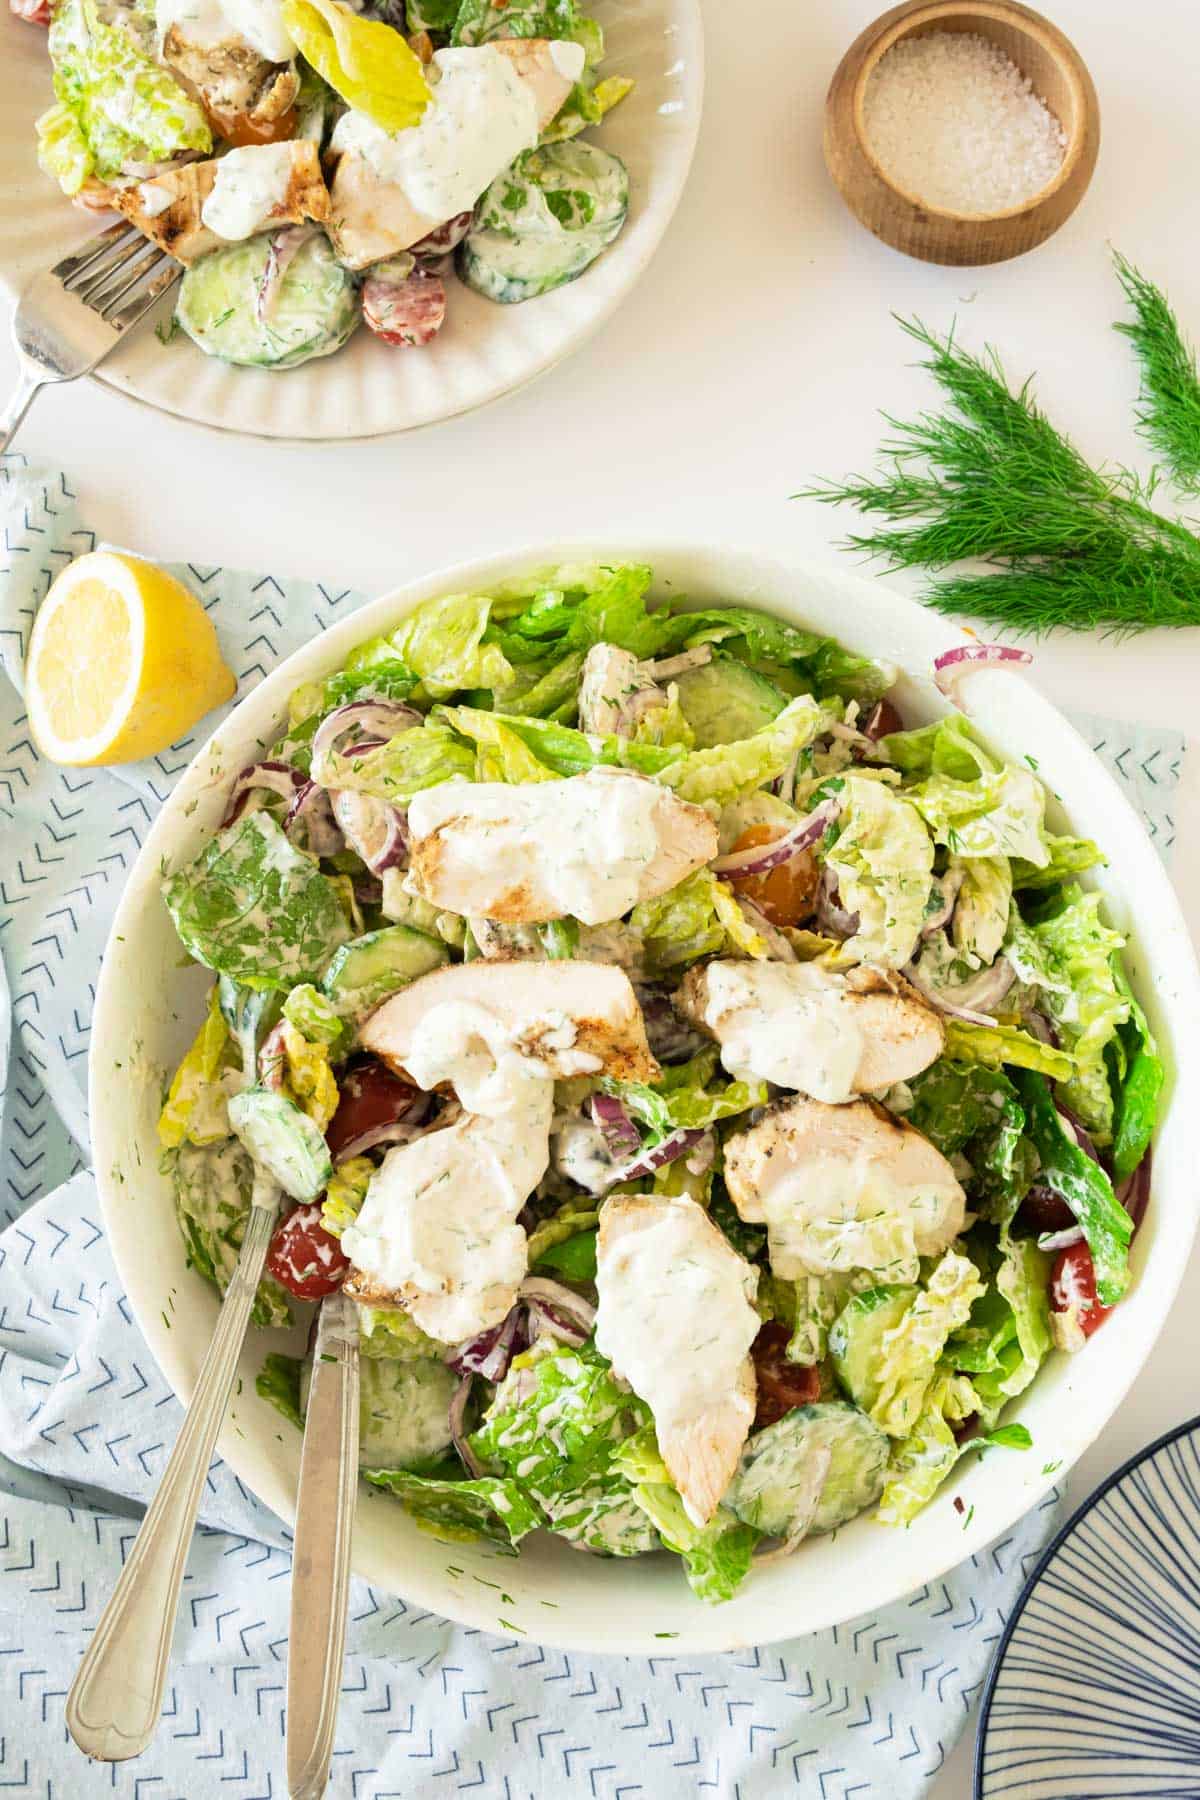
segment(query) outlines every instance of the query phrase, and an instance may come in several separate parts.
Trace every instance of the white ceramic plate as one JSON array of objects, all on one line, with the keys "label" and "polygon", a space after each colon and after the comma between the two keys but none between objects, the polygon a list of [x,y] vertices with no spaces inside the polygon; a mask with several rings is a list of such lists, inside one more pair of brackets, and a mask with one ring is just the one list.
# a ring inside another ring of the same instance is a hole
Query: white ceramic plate
[{"label": "white ceramic plate", "polygon": [[[529,1542],[516,1560],[473,1545],[446,1547],[419,1531],[393,1500],[373,1489],[360,1492],[354,1562],[362,1577],[474,1628],[522,1632],[545,1643],[616,1653],[708,1652],[789,1638],[877,1609],[941,1574],[1009,1528],[1086,1449],[1118,1406],[1160,1331],[1187,1257],[1200,1205],[1200,1113],[1187,1097],[1200,1091],[1200,977],[1185,927],[1161,862],[1128,804],[1073,728],[1024,679],[984,669],[964,679],[962,691],[980,728],[1009,759],[1033,759],[1061,801],[1053,824],[1099,840],[1110,860],[1102,878],[1113,922],[1130,932],[1129,971],[1170,1065],[1166,1112],[1155,1147],[1155,1192],[1135,1249],[1133,1290],[1080,1356],[1054,1357],[1020,1407],[1036,1445],[1031,1453],[973,1459],[909,1529],[897,1532],[865,1519],[753,1574],[733,1601],[710,1609],[692,1596],[671,1557],[601,1562],[548,1538]],[[186,1265],[167,1180],[159,1172],[155,1122],[163,1083],[199,1025],[207,973],[180,971],[180,948],[159,892],[161,873],[194,857],[220,821],[228,781],[274,737],[292,687],[338,669],[354,644],[391,627],[418,602],[440,593],[474,589],[550,562],[647,560],[655,569],[656,589],[706,606],[735,600],[766,608],[906,670],[895,697],[910,725],[941,715],[947,707],[928,676],[934,656],[956,638],[952,627],[881,584],[829,568],[787,567],[746,551],[608,540],[511,552],[430,576],[370,605],[290,658],[234,709],[180,781],[144,845],[114,922],[96,999],[89,1076],[95,1164],[112,1249],[138,1321],[167,1378],[181,1396],[189,1396],[217,1314],[216,1296]],[[250,1341],[241,1366],[244,1390],[219,1448],[231,1467],[278,1515],[292,1520],[301,1441],[252,1391],[270,1333]]]},{"label": "white ceramic plate", "polygon": [[[95,378],[161,410],[213,427],[275,439],[339,440],[405,431],[473,409],[523,385],[568,355],[608,318],[649,264],[680,198],[695,148],[703,94],[703,35],[698,0],[598,0],[592,9],[605,28],[608,50],[603,72],[635,79],[635,90],[589,138],[623,158],[630,173],[630,216],[619,238],[580,279],[540,298],[511,307],[491,304],[453,279],[449,285],[446,324],[429,348],[419,351],[388,348],[361,327],[342,351],[294,369],[275,373],[234,367],[202,354],[181,334],[164,346],[145,321],[104,365]],[[74,208],[37,166],[33,121],[52,100],[45,32],[12,17],[6,7],[0,25],[0,285],[14,295],[38,269],[50,266],[105,222]],[[162,302],[161,317],[169,320],[173,301]]]}]

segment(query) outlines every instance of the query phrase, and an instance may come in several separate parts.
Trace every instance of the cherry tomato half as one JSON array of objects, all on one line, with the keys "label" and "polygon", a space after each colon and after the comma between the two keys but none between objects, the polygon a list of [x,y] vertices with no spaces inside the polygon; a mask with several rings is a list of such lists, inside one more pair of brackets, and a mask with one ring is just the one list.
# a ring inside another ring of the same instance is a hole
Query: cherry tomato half
[{"label": "cherry tomato half", "polygon": [[321,1206],[316,1202],[296,1206],[275,1230],[266,1260],[266,1271],[290,1293],[299,1299],[318,1300],[336,1292],[340,1287],[350,1266],[337,1238],[328,1232],[321,1223]]},{"label": "cherry tomato half", "polygon": [[1053,1266],[1050,1283],[1050,1303],[1052,1311],[1064,1313],[1074,1309],[1084,1336],[1092,1336],[1113,1309],[1098,1302],[1092,1253],[1084,1241],[1060,1251]]},{"label": "cherry tomato half", "polygon": [[395,1122],[403,1116],[421,1096],[419,1091],[395,1075],[377,1058],[365,1058],[350,1067],[340,1085],[339,1104],[325,1134],[330,1153],[336,1161],[346,1154],[353,1154],[355,1145],[375,1128]]},{"label": "cherry tomato half", "polygon": [[786,1352],[791,1333],[780,1321],[769,1321],[762,1326],[751,1347],[757,1379],[756,1429],[774,1423],[794,1408],[817,1401],[820,1393],[820,1377],[817,1369],[788,1361]]},{"label": "cherry tomato half", "polygon": [[[812,850],[803,850],[764,874],[754,875],[729,874],[727,879],[737,892],[758,906],[772,924],[779,926],[797,926],[814,912],[819,870]],[[777,827],[767,824],[747,826],[732,847],[735,852],[767,844],[782,835]]]}]

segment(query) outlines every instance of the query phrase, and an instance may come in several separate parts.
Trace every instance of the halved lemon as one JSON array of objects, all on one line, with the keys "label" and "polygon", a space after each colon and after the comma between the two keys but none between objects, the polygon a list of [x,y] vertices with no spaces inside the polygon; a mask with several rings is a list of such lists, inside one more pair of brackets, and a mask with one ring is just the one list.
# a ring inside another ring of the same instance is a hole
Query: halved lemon
[{"label": "halved lemon", "polygon": [[213,625],[198,600],[165,570],[124,552],[101,550],[81,556],[56,579],[36,615],[26,666],[26,696],[32,733],[40,751],[53,762],[77,767],[128,762],[156,754],[187,734],[204,714],[233,696],[237,681],[223,660]]}]

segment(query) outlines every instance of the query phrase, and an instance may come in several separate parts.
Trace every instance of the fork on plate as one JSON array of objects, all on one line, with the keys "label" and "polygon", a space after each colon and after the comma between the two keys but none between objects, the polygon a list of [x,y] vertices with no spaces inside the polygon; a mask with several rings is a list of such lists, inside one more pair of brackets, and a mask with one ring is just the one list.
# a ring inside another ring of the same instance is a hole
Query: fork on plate
[{"label": "fork on plate", "polygon": [[91,372],[183,273],[183,268],[124,218],[32,280],[20,297],[12,324],[21,370],[17,391],[0,417],[0,453],[7,449],[35,395],[43,385],[72,380]]}]

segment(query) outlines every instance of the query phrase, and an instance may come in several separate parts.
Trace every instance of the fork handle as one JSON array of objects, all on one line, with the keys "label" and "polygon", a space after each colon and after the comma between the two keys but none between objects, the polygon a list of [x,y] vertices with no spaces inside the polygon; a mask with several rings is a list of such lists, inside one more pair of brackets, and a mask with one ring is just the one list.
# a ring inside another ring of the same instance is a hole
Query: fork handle
[{"label": "fork handle", "polygon": [[17,387],[8,405],[0,416],[0,454],[7,450],[36,394],[45,383],[42,378],[31,375],[26,367],[22,367]]},{"label": "fork handle", "polygon": [[158,1489],[72,1685],[66,1706],[66,1723],[74,1741],[87,1755],[114,1763],[136,1756],[147,1747],[159,1720],[181,1585],[201,1494],[228,1399],[278,1209],[279,1189],[258,1178],[242,1246],[185,1419]]}]

